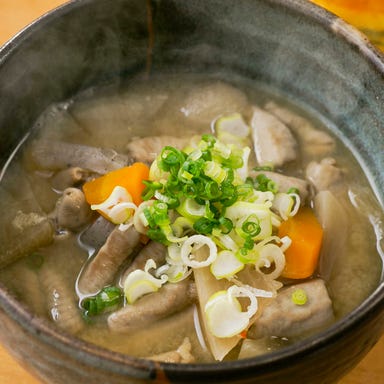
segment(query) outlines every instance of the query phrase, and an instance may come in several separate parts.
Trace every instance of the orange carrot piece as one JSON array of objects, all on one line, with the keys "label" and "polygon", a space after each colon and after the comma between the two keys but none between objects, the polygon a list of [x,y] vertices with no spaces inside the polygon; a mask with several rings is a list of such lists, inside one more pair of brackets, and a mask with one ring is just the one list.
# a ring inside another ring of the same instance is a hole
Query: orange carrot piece
[{"label": "orange carrot piece", "polygon": [[291,246],[285,251],[286,265],[281,277],[296,279],[301,279],[309,277],[313,274],[317,266],[323,235],[323,230],[312,210],[308,207],[302,207],[296,215],[283,222],[280,226],[278,233],[279,237],[289,236],[292,241]]},{"label": "orange carrot piece", "polygon": [[83,186],[83,190],[86,199],[89,204],[99,204],[105,201],[110,195],[115,187],[118,186],[124,187],[130,194],[134,203],[138,206],[142,201],[141,195],[145,187],[142,180],[148,180],[149,176],[149,169],[147,165],[137,162],[130,166],[124,167],[110,172],[100,177],[85,183]]}]

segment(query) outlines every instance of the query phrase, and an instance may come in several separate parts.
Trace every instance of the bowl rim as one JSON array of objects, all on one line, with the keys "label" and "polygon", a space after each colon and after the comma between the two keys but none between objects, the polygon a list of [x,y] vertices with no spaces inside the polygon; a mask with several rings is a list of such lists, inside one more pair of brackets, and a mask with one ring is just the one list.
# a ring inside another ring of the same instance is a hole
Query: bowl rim
[{"label": "bowl rim", "polygon": [[[4,284],[0,281],[0,308],[13,318],[23,329],[33,335],[37,336],[58,350],[64,352],[70,352],[72,357],[97,367],[102,362],[108,362],[108,370],[129,375],[134,367],[136,374],[145,378],[155,378],[159,367],[167,372],[185,373],[189,375],[214,373],[218,371],[222,373],[238,371],[250,367],[254,369],[262,368],[272,364],[285,362],[291,358],[310,353],[338,340],[353,329],[357,327],[368,318],[374,315],[378,307],[384,303],[384,282],[382,278],[380,283],[374,291],[357,307],[347,315],[325,330],[279,350],[255,357],[232,361],[206,363],[178,364],[161,362],[157,363],[147,359],[135,357],[110,350],[80,339],[58,328],[46,319],[36,316],[22,303],[17,300]],[[322,27],[345,41],[354,49],[358,50],[368,63],[374,67],[384,76],[384,52],[379,51],[360,31],[329,11],[307,0],[259,0],[264,2],[284,7],[322,25]],[[38,30],[80,7],[86,6],[98,0],[71,0],[53,9],[39,17],[15,35],[0,48],[0,67],[11,53]]]}]

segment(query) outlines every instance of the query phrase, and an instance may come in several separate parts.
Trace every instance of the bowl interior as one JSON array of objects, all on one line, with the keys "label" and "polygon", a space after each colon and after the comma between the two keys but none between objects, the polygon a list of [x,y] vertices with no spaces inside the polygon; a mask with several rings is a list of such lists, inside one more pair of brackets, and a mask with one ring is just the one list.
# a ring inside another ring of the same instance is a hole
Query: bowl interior
[{"label": "bowl interior", "polygon": [[[79,0],[62,7],[32,25],[2,48],[0,55],[0,127],[2,134],[0,145],[1,163],[3,164],[36,119],[49,104],[65,100],[88,88],[123,78],[163,73],[231,73],[277,90],[324,118],[337,135],[343,138],[348,146],[354,149],[380,201],[384,202],[384,107],[384,64],[382,56],[355,30],[330,14],[306,1],[282,0],[240,0],[236,2],[229,0],[158,1],[122,0]],[[365,319],[369,319],[384,300],[384,288],[382,283],[370,299],[340,323],[321,334],[278,352],[257,359],[208,366],[172,367],[175,377],[184,377],[188,372],[203,371],[211,377],[224,376],[230,372],[233,377],[242,371],[244,376],[257,367],[263,371],[268,364],[293,363],[292,356],[304,356],[309,350],[319,349],[326,355],[325,345],[334,343]],[[43,331],[50,343],[60,340],[64,349],[76,346],[80,358],[91,352],[94,365],[106,358],[118,365],[122,362],[132,364],[132,359],[101,350],[56,331],[42,321],[33,319],[8,294],[2,294],[3,306],[15,319],[33,332],[38,328]],[[144,370],[149,369],[153,375],[154,366],[150,363]]]}]

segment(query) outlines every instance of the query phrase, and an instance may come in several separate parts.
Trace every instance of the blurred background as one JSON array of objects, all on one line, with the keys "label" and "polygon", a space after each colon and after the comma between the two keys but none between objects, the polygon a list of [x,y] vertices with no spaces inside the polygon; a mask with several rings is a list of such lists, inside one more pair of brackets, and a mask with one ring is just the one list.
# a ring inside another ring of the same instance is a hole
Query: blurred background
[{"label": "blurred background", "polygon": [[[324,7],[341,17],[364,32],[374,44],[384,50],[384,0],[312,0],[312,2]],[[0,46],[8,40],[16,33],[22,29],[31,22],[46,12],[66,2],[65,0],[0,0],[0,15],[1,19],[0,28]]]},{"label": "blurred background", "polygon": [[311,1],[331,11],[353,25],[359,28],[375,45],[384,50],[384,0],[313,0]]}]

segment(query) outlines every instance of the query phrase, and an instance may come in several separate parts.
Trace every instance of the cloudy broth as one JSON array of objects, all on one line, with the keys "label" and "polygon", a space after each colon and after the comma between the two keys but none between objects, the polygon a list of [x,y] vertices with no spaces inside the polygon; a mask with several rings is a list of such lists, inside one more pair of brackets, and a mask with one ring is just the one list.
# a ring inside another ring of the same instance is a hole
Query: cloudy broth
[{"label": "cloudy broth", "polygon": [[[57,200],[63,193],[53,181],[59,169],[44,169],[35,162],[31,149],[36,141],[42,140],[111,149],[130,158],[127,148],[127,144],[138,138],[161,135],[188,137],[214,132],[214,121],[221,116],[239,112],[248,123],[252,116],[252,106],[256,105],[276,116],[290,128],[297,142],[297,156],[294,160],[275,167],[274,171],[303,179],[307,177],[306,170],[309,163],[331,158],[341,172],[341,178],[327,186],[345,214],[348,226],[327,235],[327,247],[336,248],[325,257],[331,265],[318,267],[310,280],[319,277],[325,280],[336,322],[364,301],[375,288],[382,277],[382,210],[362,169],[351,152],[323,121],[314,114],[263,87],[251,87],[243,81],[229,81],[198,76],[166,76],[148,80],[137,80],[125,85],[109,86],[90,90],[69,101],[50,106],[42,115],[32,129],[28,138],[10,164],[0,184],[0,212],[2,212],[0,260],[3,264],[0,273],[0,279],[14,294],[37,314],[59,324],[56,317],[65,317],[66,305],[78,306],[78,318],[67,319],[70,325],[65,329],[90,342],[118,352],[141,357],[149,357],[177,349],[187,337],[191,344],[191,351],[196,361],[207,362],[214,361],[205,341],[197,303],[132,333],[122,334],[111,331],[106,323],[110,312],[83,320],[80,301],[86,296],[78,290],[78,279],[88,259],[94,256],[95,248],[82,237],[88,226],[75,230],[57,228],[54,214]],[[45,220],[53,223],[52,240],[36,246],[25,246],[26,251],[9,261],[6,256],[9,236],[31,236],[26,225]],[[265,353],[285,346],[319,330],[314,329],[299,336],[288,337],[271,335],[261,338],[258,346],[251,354]],[[308,139],[308,130],[312,133],[324,132],[333,144],[325,149]],[[315,207],[316,187],[309,182],[308,206]],[[236,359],[241,349],[241,341],[225,358]],[[114,285],[118,285],[124,264],[114,278]],[[256,166],[255,154],[252,149],[249,163]],[[291,285],[293,280],[279,279],[286,285]],[[59,295],[68,294],[63,304]],[[55,283],[60,287],[56,298]]]}]

